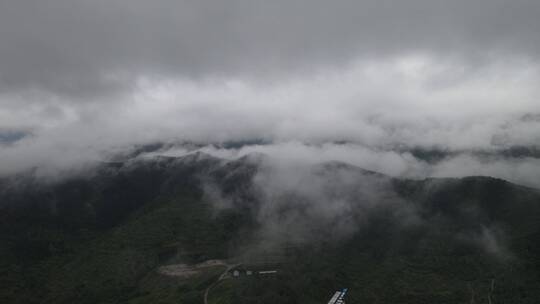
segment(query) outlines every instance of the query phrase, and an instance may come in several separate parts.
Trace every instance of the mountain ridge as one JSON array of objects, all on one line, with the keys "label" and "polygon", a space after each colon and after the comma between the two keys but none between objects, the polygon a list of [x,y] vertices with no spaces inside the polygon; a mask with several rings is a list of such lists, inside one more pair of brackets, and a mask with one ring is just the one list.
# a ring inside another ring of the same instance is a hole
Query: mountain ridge
[{"label": "mountain ridge", "polygon": [[[154,271],[160,266],[175,263],[199,263],[212,259],[239,259],[248,261],[270,255],[281,257],[282,275],[268,281],[230,282],[215,290],[214,303],[247,303],[256,295],[282,303],[315,303],[331,289],[346,285],[351,287],[351,300],[411,303],[427,302],[452,303],[466,301],[470,296],[469,284],[483,298],[492,279],[496,279],[498,287],[492,297],[501,303],[534,303],[540,296],[532,286],[539,276],[540,196],[537,190],[488,177],[413,180],[394,178],[339,162],[330,162],[301,168],[273,167],[271,161],[260,155],[250,156],[234,160],[224,160],[200,152],[183,156],[140,159],[111,166],[106,164],[93,175],[69,178],[56,184],[46,184],[36,188],[32,182],[21,188],[0,191],[1,264],[0,279],[5,287],[0,295],[0,300],[7,303],[56,303],[169,302],[198,303],[211,273],[187,280],[164,278]],[[402,282],[403,286],[385,286],[389,282]],[[434,286],[430,290],[422,287],[429,282]],[[398,281],[381,278],[393,275]]]}]

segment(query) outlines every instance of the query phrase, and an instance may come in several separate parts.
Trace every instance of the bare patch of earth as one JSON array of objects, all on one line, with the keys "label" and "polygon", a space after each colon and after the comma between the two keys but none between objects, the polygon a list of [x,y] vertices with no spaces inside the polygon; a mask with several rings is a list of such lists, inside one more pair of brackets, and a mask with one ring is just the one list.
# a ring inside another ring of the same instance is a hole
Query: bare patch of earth
[{"label": "bare patch of earth", "polygon": [[228,265],[227,263],[221,260],[209,260],[195,265],[181,264],[177,264],[160,266],[157,270],[157,272],[163,275],[186,279],[204,272],[208,270],[217,266],[223,266],[227,267]]}]

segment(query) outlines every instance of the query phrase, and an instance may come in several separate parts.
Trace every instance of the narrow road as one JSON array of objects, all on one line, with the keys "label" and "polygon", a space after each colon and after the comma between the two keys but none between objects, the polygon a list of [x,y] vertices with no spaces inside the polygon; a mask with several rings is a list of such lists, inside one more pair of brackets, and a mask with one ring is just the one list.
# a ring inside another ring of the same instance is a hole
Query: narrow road
[{"label": "narrow road", "polygon": [[217,280],[206,288],[204,295],[204,304],[208,304],[208,295],[210,290],[222,280],[224,280],[225,279],[228,272],[232,269],[241,265],[242,264],[236,264],[232,265],[228,265],[225,271],[221,274]]}]

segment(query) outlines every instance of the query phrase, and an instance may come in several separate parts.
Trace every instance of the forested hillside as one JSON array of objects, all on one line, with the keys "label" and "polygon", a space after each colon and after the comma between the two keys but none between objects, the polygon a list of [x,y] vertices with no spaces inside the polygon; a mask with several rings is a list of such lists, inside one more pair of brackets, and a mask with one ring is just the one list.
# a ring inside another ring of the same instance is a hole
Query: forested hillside
[{"label": "forested hillside", "polygon": [[[213,284],[208,296],[209,303],[325,303],[336,288],[349,287],[349,303],[539,303],[540,294],[540,191],[493,178],[473,177],[450,179],[405,180],[392,178],[342,163],[323,163],[299,170],[294,180],[282,180],[272,161],[262,154],[229,161],[198,153],[178,158],[161,157],[103,164],[89,175],[68,177],[55,182],[44,182],[27,174],[4,179],[0,186],[0,303],[202,303],[205,290]],[[278,270],[276,276],[229,278],[214,284],[226,267],[217,265],[186,277],[163,274],[159,266],[180,264],[193,265],[210,260],[247,265],[270,260]]]}]

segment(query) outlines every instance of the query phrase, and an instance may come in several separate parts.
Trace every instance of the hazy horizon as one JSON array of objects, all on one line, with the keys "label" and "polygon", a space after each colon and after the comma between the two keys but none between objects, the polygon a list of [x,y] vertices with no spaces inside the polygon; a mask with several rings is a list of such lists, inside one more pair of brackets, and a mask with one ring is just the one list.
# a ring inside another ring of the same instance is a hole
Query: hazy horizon
[{"label": "hazy horizon", "polygon": [[[319,158],[347,161],[403,176],[417,175],[440,176],[490,175],[532,185],[540,178],[540,162],[534,155],[515,158],[458,154],[435,167],[413,158],[398,148],[436,150],[455,152],[487,151],[491,153],[515,147],[537,149],[540,141],[540,40],[538,36],[540,3],[533,1],[374,1],[226,1],[124,1],[55,0],[46,2],[22,0],[0,2],[0,175],[4,176],[41,167],[43,172],[68,171],[72,168],[101,161],[139,145],[175,142],[221,143],[229,141],[261,140],[276,143],[272,150],[294,146],[323,145],[322,149],[300,149],[292,152],[320,153]],[[395,169],[386,169],[389,152],[394,160]],[[353,143],[345,146],[331,146],[337,142]]]}]

